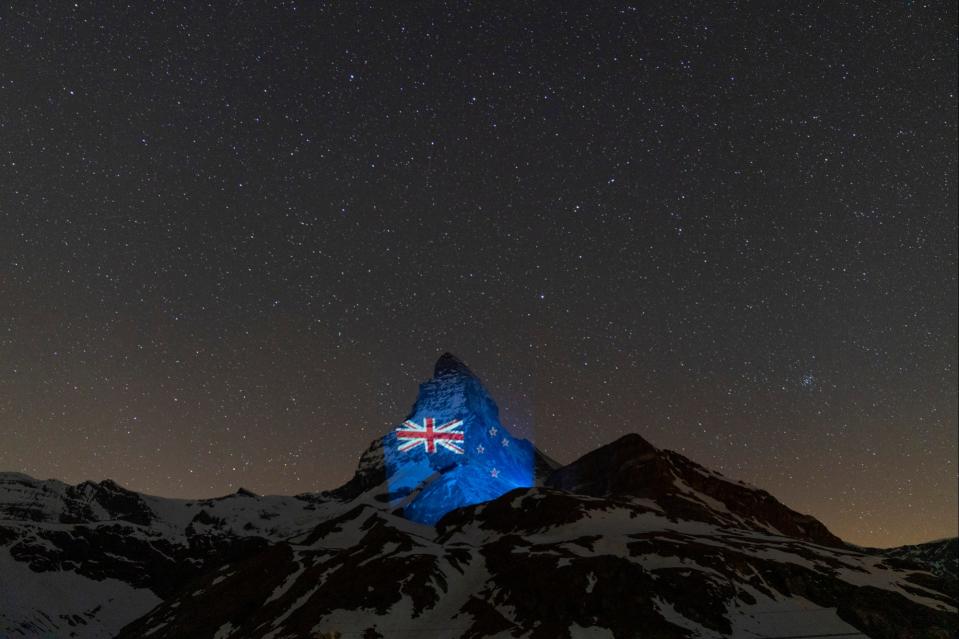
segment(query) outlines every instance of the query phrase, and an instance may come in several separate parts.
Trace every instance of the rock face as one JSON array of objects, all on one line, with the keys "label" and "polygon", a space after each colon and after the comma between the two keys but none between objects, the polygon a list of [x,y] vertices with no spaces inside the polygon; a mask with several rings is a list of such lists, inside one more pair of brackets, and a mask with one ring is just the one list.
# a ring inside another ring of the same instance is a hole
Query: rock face
[{"label": "rock face", "polygon": [[463,441],[454,443],[462,453],[436,445],[430,451],[424,443],[406,451],[401,450],[396,430],[383,437],[387,478],[392,495],[409,497],[402,505],[404,516],[414,521],[431,524],[453,509],[490,500],[518,487],[532,487],[535,482],[535,449],[528,441],[514,438],[500,422],[497,407],[479,380],[463,362],[447,352],[436,362],[433,379],[421,384],[417,400],[404,423],[421,425],[430,419],[437,427],[460,419]]},{"label": "rock face", "polygon": [[[355,477],[335,491],[291,497],[262,497],[245,490],[214,500],[172,500],[138,494],[110,482],[67,484],[0,472],[0,637],[297,639],[341,631],[344,637],[531,637],[647,637],[866,636],[874,638],[953,638],[959,625],[954,579],[946,570],[956,542],[883,551],[846,545],[814,518],[793,511],[762,490],[721,476],[674,452],[659,449],[637,435],[628,435],[560,469],[528,443],[505,433],[492,400],[463,362],[444,354],[432,379],[424,383],[408,419],[464,420],[464,446],[484,446],[484,453],[442,456],[421,450],[399,457],[394,432],[377,439],[361,457]],[[492,466],[511,481],[493,482]]]},{"label": "rock face", "polygon": [[900,561],[849,546],[827,546],[787,536],[678,517],[647,499],[589,497],[546,487],[513,490],[490,502],[451,511],[432,528],[368,506],[360,506],[307,532],[204,576],[123,630],[118,639],[191,637],[300,638],[336,632],[363,637],[529,637],[537,639],[599,636],[693,638],[864,635],[881,639],[930,637],[951,638],[959,623],[954,600],[945,590],[945,582],[916,566],[902,567]]},{"label": "rock face", "polygon": [[227,562],[258,553],[277,540],[287,538],[307,524],[325,519],[322,500],[287,497],[255,497],[246,492],[210,500],[177,500],[154,497],[129,491],[109,481],[71,486],[55,480],[40,481],[18,473],[0,473],[0,637],[114,637],[121,627],[176,592],[188,581]]},{"label": "rock face", "polygon": [[888,555],[914,562],[927,568],[934,573],[953,580],[959,580],[959,538],[951,538],[921,544],[902,546],[884,551]]},{"label": "rock face", "polygon": [[575,462],[558,470],[547,479],[546,485],[580,494],[606,498],[626,497],[651,499],[677,518],[714,523],[764,532],[771,532],[830,546],[843,546],[844,542],[832,534],[815,518],[792,511],[766,492],[739,482],[728,480],[722,474],[707,469],[672,451],[657,449],[638,435],[631,434],[587,454]]},{"label": "rock face", "polygon": [[153,519],[153,513],[139,494],[125,489],[110,480],[97,483],[87,481],[75,486],[71,486],[55,481],[37,483],[33,478],[17,473],[3,473],[0,477],[0,520],[19,520],[40,522],[72,524],[88,523],[108,519],[144,525],[149,525]]},{"label": "rock face", "polygon": [[498,408],[480,381],[465,364],[447,352],[437,360],[432,379],[421,384],[416,402],[402,424],[397,425],[397,429],[407,429],[406,422],[421,426],[430,418],[436,427],[457,420],[463,420],[456,430],[463,434],[460,454],[436,444],[432,453],[422,444],[405,451],[399,451],[401,443],[395,429],[374,441],[361,456],[355,476],[343,486],[323,495],[333,500],[346,501],[364,497],[413,521],[432,524],[452,509],[489,500],[517,487],[529,487],[541,482],[558,467],[557,463],[545,456],[526,440],[513,437],[500,421]]},{"label": "rock face", "polygon": [[897,565],[905,569],[920,569],[929,571],[945,581],[947,590],[953,598],[959,600],[959,538],[951,538],[920,544],[903,546],[879,552],[900,561]]}]

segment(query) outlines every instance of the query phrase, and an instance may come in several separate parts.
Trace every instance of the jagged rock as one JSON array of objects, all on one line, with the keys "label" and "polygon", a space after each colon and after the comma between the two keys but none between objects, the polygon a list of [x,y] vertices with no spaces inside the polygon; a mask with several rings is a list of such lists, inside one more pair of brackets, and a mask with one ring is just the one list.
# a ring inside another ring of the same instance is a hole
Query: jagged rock
[{"label": "jagged rock", "polygon": [[404,452],[395,430],[374,441],[361,457],[355,476],[342,487],[327,494],[334,499],[349,500],[371,492],[377,500],[414,521],[433,524],[447,512],[456,508],[489,500],[517,487],[531,487],[542,480],[558,466],[526,440],[513,437],[500,421],[498,408],[479,379],[463,362],[451,354],[445,352],[435,364],[433,377],[420,385],[418,397],[404,421],[421,426],[430,418],[437,427],[455,420],[463,420],[457,431],[463,434],[461,454],[437,444],[432,451],[421,445]]},{"label": "jagged rock", "polygon": [[[362,456],[354,478],[336,490],[285,497],[263,497],[244,489],[216,499],[174,500],[138,494],[109,481],[71,485],[0,472],[0,630],[14,636],[51,636],[143,638],[289,639],[312,636],[413,637],[527,636],[536,639],[588,636],[693,638],[864,633],[873,638],[953,637],[959,624],[953,568],[956,542],[881,551],[844,544],[813,517],[793,511],[762,490],[722,476],[674,452],[658,449],[638,435],[628,435],[561,468],[526,441],[513,438],[500,423],[496,406],[472,371],[448,353],[437,362],[433,378],[423,384],[409,418],[464,419],[465,444],[489,446],[489,453],[441,455],[420,450],[398,457],[395,432],[376,439]],[[511,480],[492,483],[484,474],[493,463]]]},{"label": "jagged rock", "polygon": [[553,473],[546,481],[546,485],[580,494],[601,497],[630,497],[651,499],[675,518],[718,523],[760,531],[777,533],[826,545],[843,546],[844,542],[829,532],[823,524],[811,516],[798,513],[785,506],[765,491],[726,478],[720,473],[709,470],[673,451],[659,450],[637,434],[629,434],[592,452]]}]

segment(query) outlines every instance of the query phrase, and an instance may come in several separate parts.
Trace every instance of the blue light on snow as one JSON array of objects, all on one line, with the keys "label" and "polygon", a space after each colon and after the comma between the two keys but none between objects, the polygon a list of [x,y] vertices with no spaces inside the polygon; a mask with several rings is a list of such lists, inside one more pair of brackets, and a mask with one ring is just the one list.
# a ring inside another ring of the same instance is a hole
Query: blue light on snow
[{"label": "blue light on snow", "polygon": [[461,418],[463,425],[456,430],[463,432],[462,454],[438,445],[431,454],[423,444],[402,452],[399,447],[408,441],[398,440],[395,430],[384,437],[384,450],[391,495],[402,505],[405,518],[432,525],[450,510],[491,500],[518,487],[534,486],[534,447],[526,440],[513,438],[499,422],[498,409],[477,378],[460,362],[451,357],[445,369],[441,358],[434,378],[421,385],[419,397],[408,420],[423,426],[425,418],[432,418],[436,427]]}]

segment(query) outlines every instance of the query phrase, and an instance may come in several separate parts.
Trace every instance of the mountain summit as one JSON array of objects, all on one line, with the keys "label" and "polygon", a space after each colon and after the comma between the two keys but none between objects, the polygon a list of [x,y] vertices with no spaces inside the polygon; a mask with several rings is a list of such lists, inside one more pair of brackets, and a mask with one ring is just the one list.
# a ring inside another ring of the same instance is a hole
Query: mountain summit
[{"label": "mountain summit", "polygon": [[763,490],[729,478],[631,433],[560,468],[527,442],[510,434],[479,378],[457,357],[445,353],[421,388],[407,419],[369,445],[352,479],[337,490],[286,497],[257,495],[247,489],[215,499],[177,500],[138,494],[109,481],[71,485],[0,471],[0,636],[90,639],[298,639],[316,636],[382,638],[462,637],[721,639],[727,637],[872,637],[876,639],[949,639],[958,631],[954,541],[885,551],[848,545],[811,516],[795,512]]},{"label": "mountain summit", "polygon": [[476,378],[474,374],[463,361],[451,353],[445,351],[438,359],[434,367],[434,377],[439,377],[445,374],[454,374],[463,375]]},{"label": "mountain summit", "polygon": [[534,485],[535,448],[526,440],[513,437],[500,421],[498,408],[479,379],[460,359],[447,352],[437,360],[432,378],[420,385],[418,397],[406,419],[381,440],[391,501],[401,508],[404,516],[414,521],[433,524],[448,512],[457,508],[491,500],[515,488],[526,488]]}]

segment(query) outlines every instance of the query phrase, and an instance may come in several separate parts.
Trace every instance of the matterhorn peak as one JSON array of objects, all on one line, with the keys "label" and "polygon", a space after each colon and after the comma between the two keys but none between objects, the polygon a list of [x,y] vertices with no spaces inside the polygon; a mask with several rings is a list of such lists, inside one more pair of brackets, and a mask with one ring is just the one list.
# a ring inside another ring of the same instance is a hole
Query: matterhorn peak
[{"label": "matterhorn peak", "polygon": [[515,438],[500,420],[498,407],[477,376],[457,357],[447,352],[437,360],[432,378],[422,383],[415,403],[407,417],[381,438],[382,447],[375,445],[370,450],[382,451],[391,504],[413,521],[432,524],[450,510],[490,500],[516,488],[534,486],[537,457],[533,445],[528,440]]},{"label": "matterhorn peak", "polygon": [[466,365],[463,361],[451,353],[445,352],[438,359],[434,367],[434,378],[452,374],[477,378]]}]

